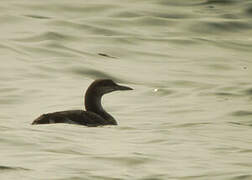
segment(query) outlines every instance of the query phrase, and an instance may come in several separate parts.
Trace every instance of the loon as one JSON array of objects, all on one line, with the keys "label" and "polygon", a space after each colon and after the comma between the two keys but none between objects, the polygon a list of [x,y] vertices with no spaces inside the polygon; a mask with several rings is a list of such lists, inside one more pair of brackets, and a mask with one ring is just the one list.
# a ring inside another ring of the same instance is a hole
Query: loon
[{"label": "loon", "polygon": [[133,90],[133,89],[129,87],[116,84],[115,82],[109,79],[98,79],[93,82],[88,88],[85,94],[85,103],[86,111],[82,110],[72,110],[62,111],[44,114],[40,116],[32,122],[32,125],[42,124],[61,123],[77,124],[92,127],[108,125],[117,125],[117,123],[115,119],[108,113],[104,110],[101,104],[101,100],[103,95],[114,91],[121,90]]}]

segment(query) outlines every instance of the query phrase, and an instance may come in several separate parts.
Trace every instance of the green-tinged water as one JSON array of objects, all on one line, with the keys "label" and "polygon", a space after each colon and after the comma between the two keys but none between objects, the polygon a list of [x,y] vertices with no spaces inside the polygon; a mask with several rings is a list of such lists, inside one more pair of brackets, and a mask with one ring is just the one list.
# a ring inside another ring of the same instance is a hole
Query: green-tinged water
[{"label": "green-tinged water", "polygon": [[[252,4],[251,0],[127,0],[123,1],[113,0],[48,0],[40,1],[18,0],[1,0],[0,5],[0,63],[0,179],[43,180],[47,179],[60,180],[210,180],[252,180]],[[120,84],[132,87],[134,91],[117,92],[104,96],[103,101],[104,108],[113,115],[120,125],[115,126],[91,128],[67,124],[55,124],[36,126],[29,124],[42,113],[84,108],[83,96],[87,87],[93,80],[100,78],[109,78]]]}]

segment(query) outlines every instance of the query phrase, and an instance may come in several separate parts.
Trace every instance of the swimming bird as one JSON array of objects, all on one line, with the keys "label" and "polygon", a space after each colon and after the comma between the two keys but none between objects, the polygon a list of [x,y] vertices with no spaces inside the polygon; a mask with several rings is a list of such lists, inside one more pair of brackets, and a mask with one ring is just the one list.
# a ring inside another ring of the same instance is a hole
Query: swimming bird
[{"label": "swimming bird", "polygon": [[109,79],[98,79],[100,80],[95,80],[88,88],[85,94],[85,105],[86,111],[82,110],[72,110],[62,111],[44,114],[40,116],[32,122],[33,125],[40,124],[62,123],[77,124],[92,127],[107,125],[117,125],[116,121],[109,113],[104,110],[102,106],[101,101],[103,95],[114,91],[123,90],[133,90],[133,89],[129,87],[116,84],[115,82]]}]

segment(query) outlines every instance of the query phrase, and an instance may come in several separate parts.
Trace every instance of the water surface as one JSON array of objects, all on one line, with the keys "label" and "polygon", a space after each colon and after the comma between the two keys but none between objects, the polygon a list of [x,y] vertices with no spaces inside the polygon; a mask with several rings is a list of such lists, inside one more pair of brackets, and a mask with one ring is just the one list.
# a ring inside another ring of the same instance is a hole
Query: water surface
[{"label": "water surface", "polygon": [[[149,180],[203,180],[207,179],[248,180],[252,178],[251,170],[252,164],[252,86],[251,82],[252,72],[252,37],[252,3],[248,0],[197,0],[193,1],[183,0],[176,1],[168,0],[148,0],[140,1],[132,0],[118,1],[114,0],[88,1],[75,0],[71,1],[63,0],[59,1],[53,0],[40,1],[15,0],[1,2],[0,29],[1,72],[0,81],[0,135],[1,153],[0,174],[1,179],[47,179],[64,180],[74,179],[121,180],[126,179]],[[30,126],[31,122],[42,113],[72,109],[82,109],[84,102],[83,97],[86,89],[93,80],[100,78],[110,78],[136,90],[128,92],[116,92],[105,96],[103,100],[104,107],[117,119],[119,126],[90,128],[65,124]]]}]

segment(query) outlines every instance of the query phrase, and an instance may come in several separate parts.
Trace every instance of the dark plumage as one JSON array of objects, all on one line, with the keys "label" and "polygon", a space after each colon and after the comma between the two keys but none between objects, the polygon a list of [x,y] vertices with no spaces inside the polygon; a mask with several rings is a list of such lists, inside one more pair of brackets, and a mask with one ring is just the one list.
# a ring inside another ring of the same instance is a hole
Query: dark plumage
[{"label": "dark plumage", "polygon": [[117,84],[111,80],[109,79],[101,79],[99,80],[95,80],[88,88],[85,95],[85,103],[86,111],[82,110],[73,110],[56,112],[52,113],[44,114],[40,116],[32,122],[33,126],[34,124],[38,124],[62,123],[76,124],[88,126],[92,127],[106,125],[117,125],[117,123],[115,119],[108,113],[104,110],[101,104],[101,99],[104,94],[119,90],[132,90],[132,88],[126,86],[122,86]]}]

